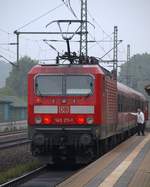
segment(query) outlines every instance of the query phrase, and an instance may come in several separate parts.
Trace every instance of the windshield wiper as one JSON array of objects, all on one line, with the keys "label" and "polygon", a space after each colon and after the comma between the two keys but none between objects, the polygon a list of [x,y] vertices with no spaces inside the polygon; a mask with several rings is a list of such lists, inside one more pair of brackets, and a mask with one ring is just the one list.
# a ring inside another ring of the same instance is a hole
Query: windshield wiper
[{"label": "windshield wiper", "polygon": [[42,96],[42,95],[37,82],[35,84],[36,91],[38,92],[38,96]]},{"label": "windshield wiper", "polygon": [[93,88],[93,84],[94,83],[90,82],[90,92],[86,94],[86,97],[89,97],[92,93]]}]

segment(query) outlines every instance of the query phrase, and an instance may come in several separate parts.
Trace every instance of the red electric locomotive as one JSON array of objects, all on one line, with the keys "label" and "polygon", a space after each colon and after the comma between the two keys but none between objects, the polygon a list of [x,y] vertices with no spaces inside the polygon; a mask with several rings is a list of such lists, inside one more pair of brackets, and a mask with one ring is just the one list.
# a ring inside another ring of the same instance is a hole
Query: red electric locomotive
[{"label": "red electric locomotive", "polygon": [[31,147],[33,155],[41,157],[47,161],[45,162],[56,162],[59,160],[69,160],[74,161],[77,163],[86,163],[91,161],[101,154],[103,148],[104,149],[113,142],[120,141],[126,136],[135,132],[136,125],[136,120],[134,116],[128,115],[129,112],[135,112],[138,107],[142,108],[146,113],[147,105],[145,97],[140,93],[120,83],[115,80],[113,74],[108,71],[96,63],[90,63],[88,64],[82,64],[74,65],[76,64],[56,65],[37,65],[31,69],[28,75],[28,117],[29,137],[32,141],[32,145]]}]

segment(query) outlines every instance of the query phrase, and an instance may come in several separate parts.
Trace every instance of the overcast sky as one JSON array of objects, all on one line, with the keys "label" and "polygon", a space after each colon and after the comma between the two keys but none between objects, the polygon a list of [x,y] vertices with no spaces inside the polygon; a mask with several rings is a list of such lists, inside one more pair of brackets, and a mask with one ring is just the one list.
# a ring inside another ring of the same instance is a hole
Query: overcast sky
[{"label": "overcast sky", "polygon": [[[138,53],[143,53],[147,52],[150,53],[150,20],[149,22],[150,14],[150,0],[88,0],[88,9],[91,16],[88,15],[89,20],[95,25],[95,30],[89,25],[89,30],[93,37],[98,40],[111,40],[104,32],[112,36],[114,26],[117,25],[119,32],[119,39],[123,39],[123,43],[119,47],[119,59],[126,59],[126,48],[127,44],[131,44],[131,55]],[[62,4],[62,0],[0,0],[0,43],[15,42],[15,38],[13,34],[13,31],[21,27],[35,18],[58,6]],[[42,40],[47,38],[60,39],[60,38],[49,36],[50,37],[44,36],[33,36],[21,36],[21,40],[20,53],[23,57],[25,54],[38,59],[53,58],[55,54]],[[46,29],[45,26],[48,23],[53,20],[60,19],[75,19],[66,7],[63,4],[62,6],[41,19],[27,26],[19,31],[52,31],[57,28],[53,27]],[[89,44],[89,54],[91,55],[102,56],[112,47],[112,43],[108,42],[103,43],[99,43],[99,45],[93,44]],[[16,60],[15,52],[16,53],[15,47],[11,46],[4,45],[0,45],[0,55],[4,55],[6,57],[11,60]],[[71,5],[78,17],[80,16],[80,0],[71,0]],[[58,44],[54,44],[59,49],[57,50],[62,50],[62,45],[65,51],[65,44],[64,46],[61,43],[61,49]],[[111,53],[106,59],[110,59],[112,55]],[[92,39],[90,35],[88,39]],[[96,20],[98,24],[94,21]],[[102,28],[104,31],[103,33]]]}]

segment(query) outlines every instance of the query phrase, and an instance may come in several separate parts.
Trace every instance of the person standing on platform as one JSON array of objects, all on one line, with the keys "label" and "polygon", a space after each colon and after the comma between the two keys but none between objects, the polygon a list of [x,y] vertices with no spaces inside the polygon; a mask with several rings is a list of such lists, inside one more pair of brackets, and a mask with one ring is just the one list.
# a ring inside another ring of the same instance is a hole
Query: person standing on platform
[{"label": "person standing on platform", "polygon": [[144,114],[140,108],[138,108],[137,111],[137,113],[130,113],[130,114],[138,116],[137,117],[137,124],[138,128],[137,126],[137,132],[140,137],[140,131],[144,137],[145,133],[144,135],[145,125],[145,119]]}]

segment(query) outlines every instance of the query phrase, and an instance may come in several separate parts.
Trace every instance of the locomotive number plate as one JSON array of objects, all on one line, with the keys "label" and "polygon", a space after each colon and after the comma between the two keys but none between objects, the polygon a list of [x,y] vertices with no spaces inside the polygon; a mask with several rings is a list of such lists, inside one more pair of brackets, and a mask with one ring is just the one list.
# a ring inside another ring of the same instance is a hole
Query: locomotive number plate
[{"label": "locomotive number plate", "polygon": [[74,119],[72,118],[55,118],[54,121],[55,123],[60,124],[66,124],[64,123],[69,124],[73,124],[74,123]]},{"label": "locomotive number plate", "polygon": [[59,106],[58,109],[59,113],[64,114],[68,114],[70,111],[70,107],[68,106]]}]

